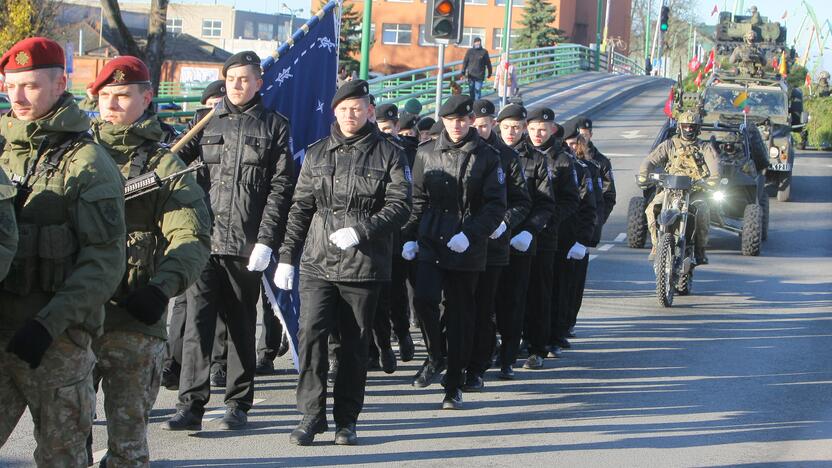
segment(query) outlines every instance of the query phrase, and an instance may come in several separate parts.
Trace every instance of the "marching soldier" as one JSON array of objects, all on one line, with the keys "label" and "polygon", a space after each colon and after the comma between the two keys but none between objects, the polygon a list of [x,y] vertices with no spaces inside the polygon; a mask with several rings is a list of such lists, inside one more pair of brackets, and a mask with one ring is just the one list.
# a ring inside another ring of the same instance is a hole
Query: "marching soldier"
[{"label": "marching soldier", "polygon": [[[422,327],[429,357],[417,374],[413,384],[418,387],[427,387],[444,367],[443,344],[447,351],[447,368],[442,409],[461,409],[464,372],[470,358],[473,330],[475,295],[477,279],[486,268],[488,240],[504,219],[506,204],[505,174],[496,150],[482,140],[472,126],[473,103],[469,97],[454,94],[441,107],[438,113],[445,128],[435,142],[426,142],[419,147],[414,166],[414,183],[413,212],[405,229],[406,239],[402,252],[403,259],[412,260],[419,256],[414,303],[417,317]],[[446,330],[447,342],[442,339],[440,320],[440,304],[444,300],[442,322]]]},{"label": "marching soldier", "polygon": [[580,117],[577,122],[579,134],[584,138],[588,149],[585,161],[593,163],[599,169],[600,180],[596,186],[601,188],[600,193],[601,195],[599,207],[599,223],[593,239],[593,247],[599,243],[602,235],[602,227],[607,221],[616,203],[616,192],[615,183],[611,161],[599,151],[592,141],[593,133],[592,128],[593,124],[591,119],[584,117]]},{"label": "marching soldier", "polygon": [[511,104],[504,107],[498,115],[501,138],[506,144],[517,152],[523,170],[532,204],[529,214],[519,227],[512,232],[509,264],[505,269],[498,287],[496,310],[496,324],[502,339],[498,357],[500,368],[499,377],[503,379],[514,379],[514,374],[512,366],[516,360],[521,340],[527,303],[527,294],[537,294],[541,291],[529,291],[529,286],[532,261],[537,252],[538,238],[551,221],[556,208],[552,183],[552,174],[547,163],[545,154],[535,149],[525,137],[527,111],[522,105]]},{"label": "marching soldier", "polygon": [[417,129],[419,133],[418,137],[421,143],[432,139],[433,134],[431,132],[436,122],[432,117],[423,117],[418,121],[417,125]]},{"label": "marching soldier", "polygon": [[0,74],[4,74],[13,112],[0,118],[0,134],[5,142],[0,168],[21,184],[17,219],[20,243],[0,293],[0,393],[5,409],[0,425],[0,445],[4,444],[27,407],[34,417],[34,432],[38,446],[33,455],[38,466],[87,467],[86,439],[91,429],[95,398],[91,375],[95,361],[91,346],[92,338],[100,334],[104,320],[104,303],[112,297],[125,269],[124,184],[113,159],[89,138],[90,120],[66,90],[63,49],[54,41],[36,36],[17,43],[0,58]]},{"label": "marching soldier", "polygon": [[555,114],[551,109],[543,107],[531,111],[527,117],[528,127],[528,137],[534,147],[545,154],[547,163],[551,169],[556,203],[555,213],[538,239],[537,253],[532,262],[527,308],[524,327],[524,335],[529,347],[529,356],[523,365],[524,369],[542,369],[545,356],[549,356],[549,342],[554,303],[552,292],[554,281],[555,256],[559,243],[558,234],[560,226],[577,211],[580,201],[577,173],[572,160],[564,148],[562,140],[563,128],[555,123]]},{"label": "marching soldier", "polygon": [[[5,278],[8,273],[17,249],[18,239],[18,232],[14,208],[14,201],[17,191],[16,187],[10,182],[4,171],[0,168],[0,283]],[[0,144],[2,144],[2,139],[0,139]]]},{"label": "marching soldier", "polygon": [[473,323],[467,326],[474,328],[471,357],[467,367],[463,391],[481,391],[484,385],[483,380],[484,373],[491,367],[495,346],[496,330],[495,302],[499,286],[505,279],[502,275],[502,270],[509,265],[510,251],[510,241],[514,232],[524,223],[532,207],[532,201],[527,188],[524,170],[517,152],[505,144],[493,130],[495,123],[495,105],[485,99],[474,102],[474,127],[485,142],[498,152],[502,169],[506,176],[507,209],[497,229],[489,236],[487,254],[486,270],[479,275],[475,295],[475,313]]},{"label": "marching soldier", "polygon": [[275,278],[276,286],[291,291],[295,277],[296,265],[300,264],[299,378],[297,388],[297,404],[303,418],[290,436],[290,442],[297,445],[310,445],[316,435],[327,431],[326,404],[328,353],[328,335],[336,330],[340,341],[337,351],[338,368],[333,390],[333,414],[336,425],[335,444],[342,445],[357,445],[356,423],[363,406],[367,369],[369,338],[382,282],[390,281],[393,250],[393,234],[405,223],[410,211],[410,170],[400,148],[389,142],[368,119],[372,111],[369,101],[369,86],[365,80],[355,80],[340,86],[332,101],[336,119],[330,135],[309,147],[299,176]]},{"label": "marching soldier", "polygon": [[415,114],[411,114],[405,111],[400,113],[399,128],[398,135],[401,137],[409,137],[414,138],[418,143],[419,135],[417,125],[419,120],[419,116]]},{"label": "marching soldier", "polygon": [[226,412],[220,427],[241,430],[247,423],[247,414],[253,402],[256,361],[255,342],[258,300],[260,296],[262,274],[282,240],[293,187],[294,161],[289,145],[289,123],[284,117],[263,107],[259,91],[263,83],[259,57],[254,52],[244,51],[230,57],[223,66],[227,94],[217,106],[215,113],[202,132],[182,149],[180,155],[187,164],[201,156],[209,168],[210,186],[209,195],[213,220],[211,255],[199,278],[188,291],[188,304],[177,412],[162,428],[168,430],[200,430],[204,408],[210,397],[211,354],[218,314],[222,314],[228,330],[228,374],[225,395]]},{"label": "marching soldier", "polygon": [[107,63],[102,69],[89,91],[98,97],[100,118],[93,122],[92,131],[95,141],[107,150],[127,180],[127,190],[134,179],[152,172],[166,182],[157,190],[126,201],[127,247],[127,270],[117,292],[105,307],[104,334],[93,340],[93,350],[96,356],[95,380],[102,383],[108,431],[108,449],[104,464],[115,466],[145,466],[150,462],[146,434],[150,413],[158,393],[167,332],[166,312],[169,299],[181,294],[198,276],[208,258],[210,247],[210,216],[204,201],[204,194],[192,173],[175,176],[187,167],[182,161],[160,144],[163,131],[156,116],[146,111],[153,94],[147,67],[140,59],[130,56],[121,56]]}]

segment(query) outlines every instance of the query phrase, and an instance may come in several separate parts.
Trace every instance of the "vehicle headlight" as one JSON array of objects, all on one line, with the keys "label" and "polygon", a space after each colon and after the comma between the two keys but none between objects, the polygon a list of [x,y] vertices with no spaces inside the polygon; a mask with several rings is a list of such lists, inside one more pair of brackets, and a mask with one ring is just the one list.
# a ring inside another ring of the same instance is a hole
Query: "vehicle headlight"
[{"label": "vehicle headlight", "polygon": [[721,191],[722,190],[718,190],[713,193],[712,198],[717,202],[722,202],[725,198],[726,197],[725,192]]},{"label": "vehicle headlight", "polygon": [[771,146],[769,150],[769,151],[770,158],[777,158],[780,154],[780,150],[779,148],[775,146]]}]

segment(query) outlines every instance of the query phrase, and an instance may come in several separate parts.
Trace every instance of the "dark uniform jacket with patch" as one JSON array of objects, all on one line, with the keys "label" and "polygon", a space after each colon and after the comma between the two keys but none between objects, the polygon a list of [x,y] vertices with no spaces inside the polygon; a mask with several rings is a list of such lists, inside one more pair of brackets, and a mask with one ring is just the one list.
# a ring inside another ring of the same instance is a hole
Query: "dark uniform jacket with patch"
[{"label": "dark uniform jacket with patch", "polygon": [[603,201],[603,216],[600,222],[602,225],[606,223],[616,203],[616,191],[612,165],[610,160],[606,156],[602,154],[592,142],[588,142],[592,161],[594,161],[599,169],[601,181],[601,190]]},{"label": "dark uniform jacket with patch", "polygon": [[493,132],[485,142],[499,151],[501,165],[506,177],[507,209],[502,220],[507,226],[506,231],[497,239],[489,239],[488,243],[487,266],[505,266],[509,264],[510,252],[510,241],[512,234],[526,219],[530,211],[532,204],[522,166],[516,151],[508,146]]},{"label": "dark uniform jacket with patch", "polygon": [[[468,135],[456,144],[451,141],[446,130],[442,132],[437,140],[423,143],[419,148],[413,170],[413,212],[405,229],[405,240],[419,240],[418,260],[433,263],[443,269],[463,271],[484,271],[486,266],[488,238],[504,218],[506,209],[505,172],[502,168],[497,151],[481,139],[475,129],[470,129]],[[465,252],[457,253],[449,249],[447,245],[451,238],[462,231],[471,243]]]},{"label": "dark uniform jacket with patch", "polygon": [[526,219],[513,231],[512,236],[527,230],[533,237],[530,245],[526,252],[521,252],[515,249],[510,250],[512,255],[534,255],[537,250],[538,238],[540,234],[552,220],[556,209],[554,189],[552,184],[553,174],[547,163],[545,154],[538,150],[525,139],[520,139],[513,147],[517,152],[526,180],[526,187],[529,193],[532,205]]},{"label": "dark uniform jacket with patch", "polygon": [[579,182],[573,160],[564,147],[560,138],[552,137],[537,149],[543,152],[546,156],[546,162],[552,170],[552,184],[554,189],[556,205],[553,216],[539,237],[538,242],[538,251],[556,251],[558,246],[558,226],[571,216],[578,208],[580,197],[578,186]]},{"label": "dark uniform jacket with patch", "polygon": [[[356,282],[361,281],[389,281],[391,277],[393,246],[393,233],[401,229],[410,215],[411,193],[411,173],[402,149],[392,143],[370,122],[355,137],[345,138],[335,122],[330,136],[315,143],[308,148],[300,173],[289,215],[285,239],[280,251],[280,263],[300,264],[300,273],[328,281]],[[328,239],[336,230],[353,227],[360,239],[357,246],[342,251]]]},{"label": "dark uniform jacket with patch", "polygon": [[249,104],[241,108],[232,105],[226,96],[217,106],[215,114],[202,132],[177,153],[187,165],[201,155],[208,166],[210,177],[208,189],[213,221],[211,254],[248,257],[255,243],[263,244],[277,251],[284,234],[286,217],[292,197],[294,173],[293,155],[289,147],[289,124],[285,117],[263,107],[258,93]]}]

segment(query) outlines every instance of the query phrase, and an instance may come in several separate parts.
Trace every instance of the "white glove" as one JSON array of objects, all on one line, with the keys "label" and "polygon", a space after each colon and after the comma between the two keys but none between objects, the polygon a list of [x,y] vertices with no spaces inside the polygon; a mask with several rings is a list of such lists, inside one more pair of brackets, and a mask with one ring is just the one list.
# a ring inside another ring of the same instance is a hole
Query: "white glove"
[{"label": "white glove", "polygon": [[257,243],[252,250],[247,268],[250,271],[264,271],[268,266],[271,260],[272,252],[271,248],[263,244]]},{"label": "white glove", "polygon": [[358,235],[354,228],[342,228],[333,233],[329,236],[329,240],[342,250],[346,250],[359,244],[359,240]]},{"label": "white glove", "polygon": [[520,252],[526,252],[529,248],[533,238],[532,234],[527,231],[522,231],[510,240],[510,244],[512,247]]},{"label": "white glove", "polygon": [[470,244],[468,238],[462,231],[453,236],[447,244],[448,248],[453,251],[457,253],[461,253],[465,252],[468,248]]},{"label": "white glove", "polygon": [[505,231],[507,230],[507,226],[505,222],[504,221],[500,223],[500,224],[490,236],[491,239],[497,239],[502,236]]},{"label": "white glove", "polygon": [[402,258],[408,261],[414,260],[419,250],[418,243],[415,241],[407,241],[403,246],[401,256],[402,254]]},{"label": "white glove", "polygon": [[275,285],[279,288],[284,290],[291,291],[293,287],[295,272],[295,268],[292,264],[279,263],[276,269],[274,280]]},{"label": "white glove", "polygon": [[587,252],[587,248],[578,242],[576,242],[570,249],[567,254],[566,258],[568,259],[581,260],[585,257]]}]

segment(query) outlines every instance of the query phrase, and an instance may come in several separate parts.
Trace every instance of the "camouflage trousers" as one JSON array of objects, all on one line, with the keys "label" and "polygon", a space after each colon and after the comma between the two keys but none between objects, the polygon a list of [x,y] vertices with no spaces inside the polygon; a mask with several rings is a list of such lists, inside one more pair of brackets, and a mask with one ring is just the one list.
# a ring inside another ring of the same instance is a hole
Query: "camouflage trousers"
[{"label": "camouflage trousers", "polygon": [[111,331],[94,340],[92,347],[98,361],[95,368],[94,377],[96,387],[100,382],[104,395],[104,405],[107,422],[108,439],[106,461],[106,467],[143,467],[149,465],[149,452],[146,436],[150,413],[159,391],[162,365],[165,349],[165,343],[162,339],[137,332],[123,331]]},{"label": "camouflage trousers", "polygon": [[41,467],[87,467],[86,437],[91,429],[95,402],[95,394],[92,381],[94,358],[90,347],[91,337],[87,332],[79,330],[69,330],[55,339],[46,352],[39,367],[33,370],[15,355],[4,351],[11,338],[11,333],[0,335],[0,401],[4,406],[0,416],[0,447],[6,442],[27,407],[32,415],[34,426],[34,437],[37,444],[34,454],[35,463]]}]

